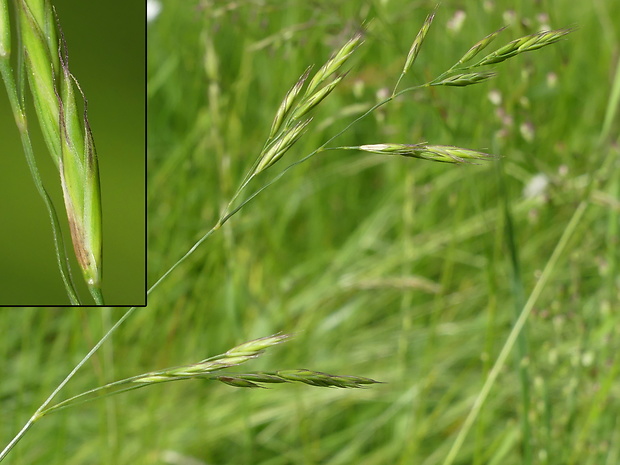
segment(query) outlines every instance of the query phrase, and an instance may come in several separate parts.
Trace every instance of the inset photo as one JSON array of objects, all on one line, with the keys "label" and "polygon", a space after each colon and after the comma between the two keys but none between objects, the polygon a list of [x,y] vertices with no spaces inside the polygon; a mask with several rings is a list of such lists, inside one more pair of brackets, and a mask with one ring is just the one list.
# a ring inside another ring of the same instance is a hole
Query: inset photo
[{"label": "inset photo", "polygon": [[129,2],[75,2],[67,0],[1,0],[0,5],[0,141],[0,259],[0,306],[146,306],[146,180],[145,117],[145,25],[143,4]]}]

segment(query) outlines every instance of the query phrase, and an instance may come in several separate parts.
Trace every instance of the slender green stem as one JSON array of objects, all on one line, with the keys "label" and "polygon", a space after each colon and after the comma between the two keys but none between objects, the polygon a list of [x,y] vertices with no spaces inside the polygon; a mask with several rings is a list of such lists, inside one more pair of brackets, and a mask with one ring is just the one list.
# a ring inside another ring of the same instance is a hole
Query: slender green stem
[{"label": "slender green stem", "polygon": [[612,124],[619,111],[620,97],[620,61],[619,61],[616,68],[614,76],[612,88],[605,113],[604,119],[599,137],[599,146],[603,144],[605,140],[609,137]]},{"label": "slender green stem", "polygon": [[[94,398],[100,399],[115,394],[135,389],[149,385],[146,383],[133,385],[133,386],[122,389],[113,389],[129,384],[134,380],[139,378],[145,375],[139,375],[109,383],[105,385],[97,387],[74,396],[41,411],[37,419],[52,412],[57,411],[72,406],[81,404],[96,399]],[[177,379],[171,378],[170,382]],[[98,395],[107,390],[103,395]]]},{"label": "slender green stem", "polygon": [[20,431],[0,453],[0,462],[4,459],[10,451],[19,441],[38,419],[41,418],[43,412],[53,399],[75,374],[90,358],[116,330],[133,312],[138,307],[132,307],[115,323],[83,358],[39,407]]},{"label": "slender green stem", "polygon": [[[101,394],[101,391],[114,387],[113,385],[126,384],[131,381],[126,380],[122,380],[117,382],[98,387],[67,399],[41,412],[39,418],[50,413],[59,411],[71,407],[87,403],[96,399],[103,399],[111,396],[152,385],[147,383],[133,385],[121,389],[117,389]],[[174,381],[181,379],[179,378],[173,378],[173,379],[161,381],[159,383]]]},{"label": "slender green stem", "polygon": [[[528,465],[532,463],[532,451],[530,417],[530,379],[527,359],[529,355],[526,328],[518,335],[515,356],[515,361],[519,375],[521,387],[522,411],[520,415],[522,430],[522,446],[523,456],[522,461],[523,465]],[[518,318],[521,310],[525,304],[525,296],[514,223],[505,182],[505,176],[502,170],[502,164],[497,164],[498,175],[500,176],[500,190],[503,202],[506,240],[512,269],[512,286],[516,318]]]},{"label": "slender green stem", "polygon": [[[217,230],[219,229],[223,223],[221,219],[217,224],[198,240],[188,251],[167,270],[149,289],[146,294],[148,295],[163,282],[168,275],[173,271],[182,263],[208,238]],[[130,313],[134,308],[132,308],[126,313]]]}]

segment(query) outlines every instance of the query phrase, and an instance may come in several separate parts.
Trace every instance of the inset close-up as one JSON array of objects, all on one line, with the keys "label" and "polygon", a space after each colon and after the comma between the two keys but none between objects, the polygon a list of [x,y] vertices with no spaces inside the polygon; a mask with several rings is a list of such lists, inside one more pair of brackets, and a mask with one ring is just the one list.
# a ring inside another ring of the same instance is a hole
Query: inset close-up
[{"label": "inset close-up", "polygon": [[145,114],[145,32],[143,6],[117,2],[117,9],[109,3],[33,0],[0,0],[0,67],[3,89],[0,94],[0,194],[3,200],[0,211],[0,306],[57,306],[80,305],[140,306],[146,305]]}]

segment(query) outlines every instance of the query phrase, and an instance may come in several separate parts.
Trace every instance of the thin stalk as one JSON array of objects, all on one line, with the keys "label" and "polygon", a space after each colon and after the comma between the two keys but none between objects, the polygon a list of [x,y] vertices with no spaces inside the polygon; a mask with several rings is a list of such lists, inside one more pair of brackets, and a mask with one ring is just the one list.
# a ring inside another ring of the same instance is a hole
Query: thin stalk
[{"label": "thin stalk", "polygon": [[90,286],[89,284],[88,288],[90,293],[94,300],[96,305],[101,306],[105,305],[101,288],[97,286]]},{"label": "thin stalk", "polygon": [[[101,399],[116,394],[132,390],[151,385],[147,383],[136,384],[126,388],[126,385],[131,383],[145,375],[138,375],[133,377],[127,378],[103,385],[81,393],[56,404],[49,408],[42,410],[37,419],[52,412],[64,409],[75,405],[79,405],[90,401],[96,398]],[[179,377],[158,381],[160,383],[174,381],[182,379],[189,379],[189,377]],[[151,372],[152,375],[160,374],[160,372]],[[125,386],[123,389],[119,387]],[[98,395],[103,392],[103,395]]]},{"label": "thin stalk", "polygon": [[0,453],[0,462],[6,457],[10,451],[21,439],[32,426],[42,415],[42,413],[58,393],[68,382],[74,375],[90,358],[116,330],[133,312],[138,307],[132,307],[115,323],[83,358],[39,407],[19,432],[4,449]]},{"label": "thin stalk", "polygon": [[[532,463],[532,451],[530,417],[530,379],[528,367],[529,363],[529,356],[526,327],[517,337],[517,346],[515,354],[515,361],[519,375],[521,389],[522,411],[520,415],[521,419],[523,456],[522,463],[528,465]],[[505,183],[505,176],[498,163],[498,173],[500,177],[500,191],[503,198],[503,204],[505,223],[505,232],[512,270],[512,290],[514,298],[515,312],[515,318],[519,317],[520,310],[525,306],[525,296],[516,236],[516,232]]]},{"label": "thin stalk", "polygon": [[[173,271],[191,255],[192,255],[195,250],[209,237],[224,224],[225,221],[219,220],[213,228],[212,228],[195,243],[189,250],[166,271],[149,289],[147,292],[147,296]],[[136,307],[132,307],[125,315],[133,311]]]},{"label": "thin stalk", "polygon": [[455,460],[473,424],[476,420],[497,378],[520,335],[534,306],[541,295],[569,241],[583,217],[590,202],[591,194],[597,186],[601,174],[609,171],[615,159],[610,150],[600,167],[592,176],[583,198],[575,210],[545,267],[506,340],[473,405],[442,465],[451,465]]},{"label": "thin stalk", "polygon": [[601,132],[599,136],[599,146],[601,146],[605,140],[609,137],[612,125],[613,122],[618,113],[618,109],[620,102],[620,62],[619,60],[615,71],[612,89],[609,98],[602,126]]},{"label": "thin stalk", "polygon": [[[149,386],[149,384],[137,384],[120,389],[112,390],[103,394],[99,394],[101,391],[114,387],[118,385],[130,383],[130,379],[119,380],[119,381],[95,388],[65,400],[41,412],[39,418],[50,413],[55,412],[86,403],[96,399],[104,399],[117,394],[126,392]],[[179,380],[180,378],[160,381],[158,384]],[[100,395],[95,396],[93,394],[98,394]]]},{"label": "thin stalk", "polygon": [[548,282],[568,242],[581,220],[589,203],[587,199],[581,201],[564,231],[542,273],[513,327],[484,384],[481,389],[450,450],[442,465],[451,465],[459,452],[470,429],[477,418],[500,372],[503,368],[509,355],[518,339],[534,306]]}]

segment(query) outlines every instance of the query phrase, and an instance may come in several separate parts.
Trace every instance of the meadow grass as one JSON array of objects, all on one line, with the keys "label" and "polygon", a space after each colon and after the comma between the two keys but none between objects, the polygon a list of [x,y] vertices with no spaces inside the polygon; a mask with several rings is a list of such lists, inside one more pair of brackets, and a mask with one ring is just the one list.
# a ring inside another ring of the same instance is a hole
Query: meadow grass
[{"label": "meadow grass", "polygon": [[[468,463],[614,463],[619,456],[617,332],[618,282],[618,167],[617,130],[601,138],[601,125],[611,105],[619,26],[617,7],[603,3],[588,5],[557,1],[544,11],[527,3],[514,18],[506,40],[536,32],[545,12],[554,28],[578,23],[579,31],[561,45],[503,62],[496,79],[464,89],[430,88],[391,102],[337,141],[347,147],[387,142],[453,144],[503,156],[493,165],[459,167],[350,151],[326,151],[292,170],[219,231],[151,295],[147,311],[137,311],[80,375],[67,385],[67,397],[108,382],[222,352],[242,341],[281,331],[297,333],[293,340],[251,363],[254,370],[304,366],[336,373],[345,371],[387,382],[370,389],[343,391],[287,386],[250,390],[200,383],[169,383],[47,416],[14,450],[13,463],[224,463],[299,464]],[[349,75],[318,109],[315,126],[285,155],[290,162],[315,148],[377,102],[377,92],[389,97],[417,31],[434,5],[344,3],[280,8],[274,2],[258,10],[212,5],[200,13],[179,3],[174,10],[169,2],[149,32],[150,282],[154,281],[218,219],[266,138],[282,98],[310,62],[319,63],[355,32],[355,25],[371,14],[380,18]],[[26,311],[1,315],[16,329],[0,347],[12,377],[2,386],[12,421],[2,434],[9,437],[75,363],[65,355],[67,346],[78,360],[124,310],[94,314]],[[401,82],[421,83],[461,58],[471,44],[504,25],[505,8],[498,2],[490,12],[473,6],[459,32],[446,27],[457,9],[444,1],[412,67]],[[522,190],[538,174],[544,174],[549,184],[535,195],[525,197]],[[511,336],[518,350],[501,352]],[[275,72],[277,59],[288,64]],[[526,332],[513,332],[525,322]]]}]

